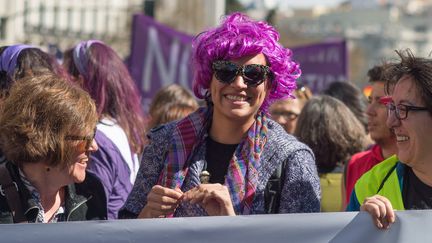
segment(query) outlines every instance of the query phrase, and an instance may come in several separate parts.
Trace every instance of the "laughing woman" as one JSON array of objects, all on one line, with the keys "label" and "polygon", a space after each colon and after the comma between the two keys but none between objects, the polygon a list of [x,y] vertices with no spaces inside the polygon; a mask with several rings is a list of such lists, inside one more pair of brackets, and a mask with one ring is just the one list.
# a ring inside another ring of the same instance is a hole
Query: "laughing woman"
[{"label": "laughing woman", "polygon": [[86,176],[86,169],[89,158],[89,153],[98,150],[97,145],[94,140],[94,131],[97,121],[97,115],[94,103],[86,92],[55,76],[47,75],[39,75],[16,83],[10,91],[9,97],[5,99],[2,105],[2,115],[0,119],[0,146],[9,162],[0,166],[0,223],[17,223],[21,222],[42,223],[48,223],[62,221],[75,221],[106,218],[106,211],[105,196],[102,184],[91,175]]},{"label": "laughing woman", "polygon": [[[295,86],[295,81],[300,73],[299,65],[291,60],[291,51],[282,47],[277,41],[279,36],[274,28],[263,22],[254,21],[239,12],[226,17],[220,26],[198,35],[193,42],[195,78],[194,89],[196,97],[207,99],[208,107],[202,108],[183,119],[151,131],[150,136],[151,143],[145,150],[140,169],[133,189],[120,215],[123,218],[142,218],[175,216],[230,215],[272,213],[316,212],[320,210],[319,193],[319,182],[313,154],[309,148],[284,131],[283,127],[267,117],[267,110],[272,101],[290,95]],[[267,186],[269,179],[279,168],[283,169],[278,181],[280,186],[274,190],[278,196],[272,198],[273,204],[269,203]]]},{"label": "laughing woman", "polygon": [[397,157],[393,156],[378,164],[360,178],[355,185],[347,210],[352,211],[360,210],[369,212],[375,225],[379,228],[388,228],[396,219],[393,209],[399,210],[420,209],[432,209],[432,152],[431,154],[432,133],[432,59],[416,57],[409,50],[397,52],[401,61],[392,65],[388,71],[391,78],[387,86],[395,83],[391,98],[386,98],[388,113],[387,126],[393,130],[397,139]]}]

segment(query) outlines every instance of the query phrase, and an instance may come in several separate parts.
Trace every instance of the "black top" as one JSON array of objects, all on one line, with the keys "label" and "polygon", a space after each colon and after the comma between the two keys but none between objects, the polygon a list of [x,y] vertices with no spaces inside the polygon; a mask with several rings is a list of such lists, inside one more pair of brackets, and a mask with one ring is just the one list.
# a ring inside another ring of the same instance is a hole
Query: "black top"
[{"label": "black top", "polygon": [[432,187],[425,184],[414,174],[411,167],[407,166],[406,169],[403,188],[403,202],[406,209],[432,209]]},{"label": "black top", "polygon": [[234,152],[239,144],[225,144],[219,143],[215,141],[208,136],[206,143],[206,158],[207,164],[205,169],[210,173],[210,183],[217,183],[224,184],[230,160],[232,159]]},{"label": "black top", "polygon": [[[77,184],[71,184],[66,186],[65,205],[66,216],[63,220],[70,221],[101,220],[107,219],[107,213],[106,198],[103,186],[99,179],[90,172],[86,172],[86,177],[83,183]],[[10,175],[12,180],[16,183],[18,190],[18,195],[22,204],[25,216],[29,222],[35,222],[39,212],[39,208],[36,201],[32,197],[30,193],[20,178],[18,168],[11,162],[6,162],[6,168]],[[13,223],[13,216],[7,200],[4,196],[0,195],[0,224],[6,224]]]}]

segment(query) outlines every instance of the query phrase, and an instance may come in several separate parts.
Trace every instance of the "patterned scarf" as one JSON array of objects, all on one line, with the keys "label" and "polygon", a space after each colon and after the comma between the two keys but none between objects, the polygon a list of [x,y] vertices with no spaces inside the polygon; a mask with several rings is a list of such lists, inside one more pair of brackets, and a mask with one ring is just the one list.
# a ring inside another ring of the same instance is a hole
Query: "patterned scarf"
[{"label": "patterned scarf", "polygon": [[[254,122],[247,132],[247,136],[242,140],[234,152],[233,157],[229,163],[225,184],[228,188],[232,199],[235,211],[241,214],[248,214],[250,213],[259,177],[257,169],[260,164],[260,156],[267,141],[267,117],[263,112],[259,112],[256,117]],[[171,146],[166,157],[165,164],[159,178],[158,184],[170,188],[181,188],[188,171],[190,160],[199,146],[205,142],[204,134],[208,132],[211,123],[212,113],[212,109],[200,108],[200,109],[178,122],[174,130]]]}]

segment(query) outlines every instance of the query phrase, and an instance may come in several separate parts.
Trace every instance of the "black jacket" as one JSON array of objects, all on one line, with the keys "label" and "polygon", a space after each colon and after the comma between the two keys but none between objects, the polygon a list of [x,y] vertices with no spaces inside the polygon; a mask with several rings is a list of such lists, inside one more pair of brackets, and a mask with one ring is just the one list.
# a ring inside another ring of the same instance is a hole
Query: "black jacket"
[{"label": "black jacket", "polygon": [[[107,203],[105,193],[102,185],[98,178],[89,172],[88,171],[84,182],[79,184],[72,184],[68,185],[65,191],[65,205],[66,221],[102,220],[107,219]],[[33,223],[36,220],[39,210],[37,203],[31,196],[26,187],[21,180],[19,174],[18,169],[12,162],[7,162],[6,167],[12,179],[18,185],[18,192],[21,200],[23,212],[29,223]],[[13,223],[13,217],[5,196],[0,194],[0,224],[6,224]]]}]

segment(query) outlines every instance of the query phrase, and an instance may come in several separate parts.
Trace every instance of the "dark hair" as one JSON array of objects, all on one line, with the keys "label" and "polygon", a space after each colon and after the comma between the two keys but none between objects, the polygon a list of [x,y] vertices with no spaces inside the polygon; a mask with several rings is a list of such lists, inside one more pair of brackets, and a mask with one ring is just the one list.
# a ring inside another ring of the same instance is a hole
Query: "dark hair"
[{"label": "dark hair", "polygon": [[[12,77],[8,75],[5,71],[0,71],[0,88],[1,92],[0,97],[6,97],[12,84],[16,80],[21,79],[27,76],[34,76],[41,75],[47,73],[52,73],[67,79],[67,74],[61,66],[53,56],[37,48],[28,48],[21,51],[18,56],[15,71]],[[3,52],[10,46],[4,46],[0,48],[0,57],[3,53]]]},{"label": "dark hair", "polygon": [[377,65],[368,70],[367,75],[369,78],[369,82],[373,83],[378,81],[385,82],[386,78],[386,64],[382,64],[384,65]]},{"label": "dark hair", "polygon": [[387,72],[387,76],[388,80],[386,84],[386,88],[388,93],[391,86],[394,84],[404,76],[406,75],[412,77],[414,83],[416,87],[419,92],[421,98],[424,102],[430,114],[432,114],[432,58],[427,58],[415,57],[410,48],[409,49],[396,51],[400,59],[400,62],[394,63],[388,68]]},{"label": "dark hair", "polygon": [[81,75],[84,79],[82,85],[83,89],[87,91],[95,101],[98,114],[101,120],[104,116],[114,118],[124,130],[127,136],[132,151],[139,154],[143,149],[145,142],[145,120],[141,105],[141,98],[138,90],[124,63],[114,50],[107,45],[101,42],[95,42],[88,46],[86,51],[87,57],[87,62],[82,64],[88,72],[85,74],[81,74],[74,62],[73,55],[74,48],[65,52],[65,57],[64,64],[67,70],[73,77],[77,78]]},{"label": "dark hair", "polygon": [[29,163],[46,162],[51,166],[66,166],[73,162],[70,157],[74,150],[71,142],[64,140],[71,133],[88,133],[92,132],[96,125],[97,117],[95,105],[88,93],[68,81],[53,75],[40,75],[38,76],[30,77],[20,80],[13,85],[10,91],[10,95],[4,101],[1,108],[2,115],[0,117],[0,146],[6,158],[20,166],[24,163]]},{"label": "dark hair", "polygon": [[328,95],[337,99],[343,102],[354,114],[356,118],[360,121],[363,126],[365,131],[367,131],[367,126],[368,120],[365,111],[368,103],[366,98],[360,89],[349,82],[341,81],[335,81],[330,84],[327,89],[323,91],[323,94]]},{"label": "dark hair", "polygon": [[346,105],[339,100],[326,95],[315,96],[307,102],[298,118],[297,125],[294,135],[301,141],[308,145],[313,151],[316,157],[316,164],[320,173],[326,173],[330,172],[339,164],[344,164],[353,154],[363,150],[366,145],[366,134],[361,124],[355,116]]}]

